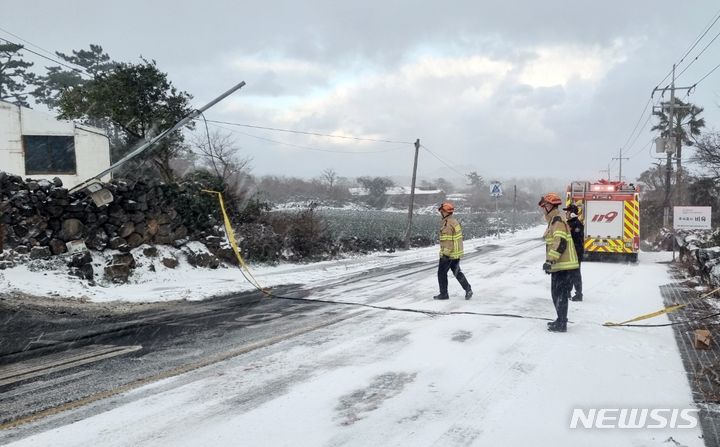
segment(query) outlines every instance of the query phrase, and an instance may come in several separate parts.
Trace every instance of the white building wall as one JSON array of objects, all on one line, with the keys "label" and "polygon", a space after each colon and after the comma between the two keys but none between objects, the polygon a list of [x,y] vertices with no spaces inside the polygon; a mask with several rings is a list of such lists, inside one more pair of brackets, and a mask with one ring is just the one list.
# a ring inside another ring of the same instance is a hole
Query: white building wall
[{"label": "white building wall", "polygon": [[[0,170],[13,174],[36,179],[59,177],[63,181],[64,187],[70,188],[108,168],[110,163],[109,141],[102,130],[93,127],[77,125],[71,121],[58,120],[48,114],[0,101]],[[41,175],[27,175],[25,169],[25,157],[22,140],[22,135],[74,136],[75,145],[76,171],[74,175],[53,174]],[[104,180],[109,180],[108,175]]]}]

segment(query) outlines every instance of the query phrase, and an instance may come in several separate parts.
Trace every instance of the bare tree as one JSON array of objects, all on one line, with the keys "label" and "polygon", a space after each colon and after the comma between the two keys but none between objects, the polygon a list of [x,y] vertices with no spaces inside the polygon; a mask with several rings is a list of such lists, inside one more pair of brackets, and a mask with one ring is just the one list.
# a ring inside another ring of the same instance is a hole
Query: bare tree
[{"label": "bare tree", "polygon": [[328,185],[329,189],[333,189],[337,181],[338,177],[337,173],[332,168],[328,168],[323,170],[320,179]]},{"label": "bare tree", "polygon": [[203,166],[213,174],[224,184],[230,187],[235,188],[239,185],[242,177],[248,173],[251,157],[243,157],[239,155],[240,150],[239,146],[231,133],[223,132],[218,130],[214,130],[206,134],[198,134],[193,139],[193,145]]},{"label": "bare tree", "polygon": [[694,155],[692,161],[700,166],[710,173],[715,179],[720,179],[720,133],[716,132],[705,132],[702,136],[696,143],[696,150]]}]

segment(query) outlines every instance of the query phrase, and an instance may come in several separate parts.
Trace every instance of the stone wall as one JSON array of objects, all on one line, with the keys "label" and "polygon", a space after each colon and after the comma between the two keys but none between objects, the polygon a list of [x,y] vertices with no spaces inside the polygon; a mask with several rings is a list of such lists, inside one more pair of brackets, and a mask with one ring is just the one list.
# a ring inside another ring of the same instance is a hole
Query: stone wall
[{"label": "stone wall", "polygon": [[685,231],[677,233],[676,238],[679,254],[680,261],[687,266],[691,274],[699,276],[707,283],[715,287],[720,287],[720,231]]},{"label": "stone wall", "polygon": [[[201,193],[202,185],[193,182],[176,185],[152,184],[113,179],[106,187],[113,193],[114,202],[98,208],[84,192],[71,195],[57,177],[51,181],[23,179],[0,171],[0,232],[1,248],[9,249],[18,254],[27,255],[31,259],[48,258],[66,253],[68,242],[83,241],[88,248],[95,251],[114,250],[125,253],[144,244],[163,244],[179,248],[191,241],[199,241],[220,249],[223,233],[219,231],[216,199],[212,196]],[[211,260],[210,264],[215,265],[217,260]]]}]

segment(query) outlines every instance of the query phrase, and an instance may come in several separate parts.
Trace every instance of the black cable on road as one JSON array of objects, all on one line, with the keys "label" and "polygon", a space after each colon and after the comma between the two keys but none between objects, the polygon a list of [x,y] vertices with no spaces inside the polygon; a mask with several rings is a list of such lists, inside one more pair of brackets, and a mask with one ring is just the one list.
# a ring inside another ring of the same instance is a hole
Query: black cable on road
[{"label": "black cable on road", "polygon": [[364,303],[340,301],[281,296],[272,294],[266,291],[262,291],[271,298],[297,301],[343,305],[372,308],[374,309],[391,311],[415,313],[424,314],[430,316],[470,315],[499,317],[512,318],[532,319],[550,321],[555,321],[550,318],[530,316],[516,314],[502,313],[488,313],[468,311],[440,311],[426,310],[388,306],[381,306]]}]

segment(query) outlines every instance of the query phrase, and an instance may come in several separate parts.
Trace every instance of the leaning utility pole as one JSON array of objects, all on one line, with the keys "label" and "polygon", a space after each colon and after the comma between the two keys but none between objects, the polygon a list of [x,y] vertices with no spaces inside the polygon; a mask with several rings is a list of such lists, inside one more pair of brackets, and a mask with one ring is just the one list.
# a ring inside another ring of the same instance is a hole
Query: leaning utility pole
[{"label": "leaning utility pole", "polygon": [[412,179],[411,183],[410,200],[408,215],[408,219],[407,226],[405,234],[404,241],[405,248],[409,248],[411,232],[412,228],[412,221],[414,206],[414,198],[415,192],[416,178],[418,159],[420,144],[419,137],[414,144],[415,150],[414,162]]},{"label": "leaning utility pole", "polygon": [[[622,161],[625,160],[629,160],[629,158],[625,157],[622,156],[622,148],[620,148],[619,153],[619,157],[615,157],[611,158],[614,160],[619,160],[619,170],[618,181],[622,181]],[[610,177],[609,173],[608,176]]]}]

